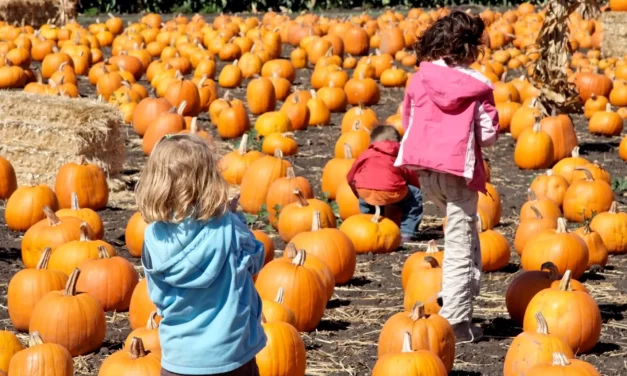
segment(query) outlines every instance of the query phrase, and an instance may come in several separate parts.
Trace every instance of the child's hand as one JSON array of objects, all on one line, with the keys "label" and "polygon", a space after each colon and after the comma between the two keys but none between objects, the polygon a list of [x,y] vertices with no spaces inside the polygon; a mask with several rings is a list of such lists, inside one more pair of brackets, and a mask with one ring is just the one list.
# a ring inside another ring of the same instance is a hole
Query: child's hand
[{"label": "child's hand", "polygon": [[230,211],[234,213],[236,212],[239,204],[240,193],[238,191],[231,200],[229,206]]}]

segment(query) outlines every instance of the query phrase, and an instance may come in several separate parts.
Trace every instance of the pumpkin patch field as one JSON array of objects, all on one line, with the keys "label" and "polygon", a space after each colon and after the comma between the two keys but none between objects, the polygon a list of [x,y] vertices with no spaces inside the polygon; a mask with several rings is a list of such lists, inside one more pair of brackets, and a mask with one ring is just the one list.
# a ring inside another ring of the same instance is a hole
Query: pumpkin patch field
[{"label": "pumpkin patch field", "polygon": [[[262,376],[531,375],[627,375],[627,144],[622,127],[627,116],[627,56],[606,56],[601,48],[604,23],[575,13],[567,15],[569,55],[559,71],[565,87],[539,81],[546,53],[536,41],[548,11],[527,3],[508,9],[463,8],[485,19],[487,46],[472,67],[492,80],[501,133],[495,146],[483,149],[490,183],[477,204],[483,270],[480,295],[475,300],[474,317],[485,333],[480,343],[455,345],[453,329],[439,314],[437,295],[441,287],[445,219],[427,199],[418,238],[402,244],[398,213],[378,207],[375,214],[360,214],[357,200],[345,179],[354,160],[369,147],[371,129],[386,123],[403,132],[400,109],[406,84],[419,71],[412,46],[424,29],[449,12],[448,8],[289,14],[271,12],[240,15],[172,15],[148,14],[86,18],[60,26],[0,25],[0,86],[3,95],[27,95],[36,103],[52,96],[69,107],[86,101],[104,101],[123,129],[117,151],[125,154],[123,170],[114,177],[106,167],[82,156],[62,165],[51,182],[26,173],[29,167],[7,157],[0,139],[0,309],[0,375],[158,375],[160,366],[159,317],[150,301],[140,259],[145,223],[136,208],[134,191],[140,172],[158,140],[167,135],[192,132],[207,141],[220,157],[220,169],[251,229],[266,251],[264,268],[253,278],[263,302],[263,325],[270,342],[256,358]],[[575,99],[560,107],[547,90],[563,90]],[[56,369],[46,374],[32,368],[37,356],[44,368]],[[617,10],[625,1],[609,2]]]}]

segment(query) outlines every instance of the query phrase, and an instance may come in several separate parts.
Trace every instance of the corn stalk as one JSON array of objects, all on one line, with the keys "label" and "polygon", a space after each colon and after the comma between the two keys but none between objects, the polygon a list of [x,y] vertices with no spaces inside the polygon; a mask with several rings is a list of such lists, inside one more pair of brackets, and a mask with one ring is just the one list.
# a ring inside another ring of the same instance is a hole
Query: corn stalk
[{"label": "corn stalk", "polygon": [[550,0],[548,4],[545,18],[536,40],[536,45],[539,50],[540,58],[535,64],[533,73],[529,78],[531,83],[539,89],[538,105],[542,113],[546,115],[557,112],[575,112],[579,109],[578,102],[578,94],[574,85],[568,82],[567,66],[572,56],[572,51],[569,42],[569,31],[568,27],[569,17],[572,13],[579,12],[585,20],[598,16],[600,10],[597,0]]}]

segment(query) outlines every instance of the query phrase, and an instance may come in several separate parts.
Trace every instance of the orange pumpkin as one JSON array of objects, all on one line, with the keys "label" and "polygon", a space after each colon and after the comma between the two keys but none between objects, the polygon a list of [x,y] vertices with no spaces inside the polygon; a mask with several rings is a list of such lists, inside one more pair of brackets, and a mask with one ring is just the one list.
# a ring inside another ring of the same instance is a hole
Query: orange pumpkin
[{"label": "orange pumpkin", "polygon": [[120,350],[109,357],[103,362],[99,371],[99,376],[131,376],[135,375],[150,376],[159,376],[161,373],[161,364],[160,355],[145,350],[142,338],[134,337],[127,349]]},{"label": "orange pumpkin", "polygon": [[53,372],[57,376],[74,376],[74,369],[72,356],[66,348],[56,343],[45,343],[38,332],[34,332],[30,334],[29,342],[29,348],[16,353],[11,360],[8,370],[11,375],[21,375],[46,376],[48,372]]},{"label": "orange pumpkin", "polygon": [[44,211],[44,207],[49,207],[53,210],[58,210],[58,202],[55,193],[47,185],[38,185],[36,186],[25,186],[17,189],[6,202],[5,211],[5,219],[8,229],[15,231],[25,231],[40,221],[46,218]]},{"label": "orange pumpkin", "polygon": [[302,194],[299,189],[295,189],[293,192],[297,199],[296,201],[289,204],[282,208],[278,220],[278,229],[280,237],[287,243],[295,236],[300,233],[309,231],[312,226],[314,212],[320,212],[320,224],[322,228],[336,228],[336,223],[335,216],[330,206],[325,202],[314,198],[308,199]]},{"label": "orange pumpkin", "polygon": [[546,174],[540,175],[534,179],[534,180],[531,184],[530,189],[539,199],[546,198],[551,200],[559,207],[561,207],[563,202],[566,191],[568,189],[569,185],[568,181],[561,175],[556,175],[553,170],[547,170]]},{"label": "orange pumpkin", "polygon": [[529,374],[540,376],[599,376],[601,375],[594,366],[584,361],[571,358],[570,359],[564,354],[556,351],[553,355],[553,362],[541,363],[529,369]]},{"label": "orange pumpkin", "polygon": [[442,265],[444,256],[444,251],[440,251],[437,246],[434,240],[430,240],[427,245],[426,251],[419,251],[414,253],[409,257],[408,257],[403,266],[401,276],[402,287],[404,291],[405,290],[410,277],[413,272],[424,267],[424,257],[431,256],[437,260],[438,264]]},{"label": "orange pumpkin", "polygon": [[351,168],[355,160],[348,144],[344,144],[344,158],[335,158],[328,161],[323,170],[321,187],[323,192],[328,195],[328,199],[335,199],[339,185],[346,182],[346,175]]},{"label": "orange pumpkin", "polygon": [[574,180],[566,192],[563,203],[564,215],[569,221],[582,223],[585,219],[589,219],[596,213],[601,213],[610,210],[614,197],[614,193],[607,182],[600,180],[595,180],[590,171],[582,167],[576,167],[574,171],[583,171],[586,175],[586,180]]},{"label": "orange pumpkin", "polygon": [[545,132],[550,136],[553,145],[554,161],[558,161],[569,156],[574,148],[578,146],[578,141],[574,126],[569,116],[567,115],[561,114],[543,118],[540,123],[541,130]]},{"label": "orange pumpkin", "polygon": [[152,123],[147,129],[142,140],[142,149],[145,155],[149,155],[160,139],[169,134],[178,134],[186,128],[185,121],[183,114],[187,103],[182,103],[179,108],[173,107],[167,112],[161,113]]},{"label": "orange pumpkin", "polygon": [[296,176],[293,167],[288,167],[286,171],[286,176],[275,180],[270,186],[268,190],[268,195],[266,199],[266,203],[270,224],[277,230],[278,224],[279,213],[288,205],[299,200],[299,196],[294,194],[295,190],[299,191],[303,198],[308,199],[313,198],[313,192],[310,184],[306,178]]},{"label": "orange pumpkin", "polygon": [[601,237],[602,243],[606,246],[608,254],[623,254],[627,253],[627,213],[621,212],[618,211],[618,203],[614,200],[608,212],[599,213],[593,217],[589,227]]},{"label": "orange pumpkin", "polygon": [[377,360],[372,372],[372,376],[403,375],[447,376],[447,370],[443,362],[433,352],[426,350],[413,351],[412,346],[412,341],[410,332],[406,332],[404,338],[402,350],[400,353],[388,353]]},{"label": "orange pumpkin", "polygon": [[584,158],[580,157],[579,151],[579,147],[574,147],[571,153],[571,157],[567,157],[556,163],[552,170],[557,175],[559,175],[565,178],[570,185],[573,180],[573,175],[576,167],[581,167],[590,163]]},{"label": "orange pumpkin", "polygon": [[549,168],[554,162],[554,149],[552,140],[548,133],[544,132],[541,128],[540,123],[536,123],[531,129],[527,129],[521,133],[517,141],[514,153],[514,161],[517,166],[522,169],[542,169]]},{"label": "orange pumpkin", "polygon": [[[144,327],[146,323],[152,315],[152,312],[157,311],[156,307],[150,299],[146,279],[141,279],[133,291],[129,308],[129,320],[131,329],[135,330],[139,328]],[[158,315],[155,318],[156,323],[159,323],[161,319]]]},{"label": "orange pumpkin", "polygon": [[292,166],[289,162],[282,159],[282,154],[279,149],[274,156],[265,156],[252,163],[246,171],[242,179],[240,192],[241,196],[240,203],[244,211],[248,213],[255,214],[261,210],[262,205],[265,205],[270,186],[274,181],[282,177],[286,176],[287,168]]},{"label": "orange pumpkin", "polygon": [[438,295],[442,288],[442,270],[436,259],[430,256],[426,256],[423,261],[423,266],[415,270],[410,276],[404,294],[404,303],[405,311],[410,311],[414,303],[411,302],[420,301],[424,303],[426,314],[438,314],[440,307],[437,301]]},{"label": "orange pumpkin", "polygon": [[161,346],[159,337],[158,326],[159,326],[156,320],[157,316],[157,312],[153,311],[151,314],[145,327],[136,329],[128,335],[124,345],[125,349],[129,349],[133,338],[140,338],[142,341],[146,350],[153,352],[160,353],[161,351]]},{"label": "orange pumpkin", "polygon": [[623,119],[615,112],[611,111],[611,105],[608,104],[605,111],[600,111],[593,114],[589,121],[589,132],[595,135],[609,136],[618,136],[622,133],[623,125]]},{"label": "orange pumpkin", "polygon": [[516,276],[509,285],[505,295],[506,308],[512,320],[518,325],[522,325],[527,307],[532,298],[539,292],[545,289],[550,288],[553,282],[559,280],[559,272],[556,266],[550,262],[546,262],[541,266],[541,270],[524,271]]},{"label": "orange pumpkin", "polygon": [[78,195],[74,192],[71,193],[71,209],[62,209],[57,211],[56,215],[60,218],[69,216],[78,218],[87,223],[92,230],[96,239],[102,239],[104,236],[104,226],[100,217],[95,211],[89,208],[81,208],[79,204]]},{"label": "orange pumpkin", "polygon": [[17,180],[14,168],[9,161],[4,158],[0,156],[0,200],[8,200],[11,195],[16,191],[17,187]]},{"label": "orange pumpkin", "polygon": [[294,314],[291,309],[284,305],[284,289],[280,287],[274,300],[262,300],[262,314],[266,322],[284,322],[293,326],[296,324],[296,319]]},{"label": "orange pumpkin", "polygon": [[258,367],[260,376],[304,376],[306,368],[306,351],[303,339],[294,326],[287,323],[277,321],[267,322],[262,318],[262,325],[267,339],[266,346],[257,354],[255,359]]},{"label": "orange pumpkin", "polygon": [[220,167],[222,175],[229,184],[239,185],[242,181],[244,175],[250,165],[257,160],[264,156],[264,154],[256,150],[247,151],[248,138],[248,134],[244,134],[242,138],[238,149],[224,155],[220,160]]}]

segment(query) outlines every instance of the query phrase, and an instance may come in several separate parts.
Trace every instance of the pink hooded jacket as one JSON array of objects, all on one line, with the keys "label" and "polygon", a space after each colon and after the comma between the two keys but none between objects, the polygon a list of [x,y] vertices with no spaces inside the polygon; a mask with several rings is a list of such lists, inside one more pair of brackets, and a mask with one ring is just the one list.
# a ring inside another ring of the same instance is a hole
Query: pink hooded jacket
[{"label": "pink hooded jacket", "polygon": [[424,169],[447,173],[465,178],[470,189],[486,193],[486,173],[484,168],[481,147],[494,144],[498,135],[499,123],[493,95],[493,85],[487,78],[477,71],[464,67],[448,67],[444,61],[439,60],[432,63],[424,62],[420,64],[420,69],[412,78],[406,92],[402,110],[403,125],[405,132],[395,166],[404,166],[416,169]]}]

